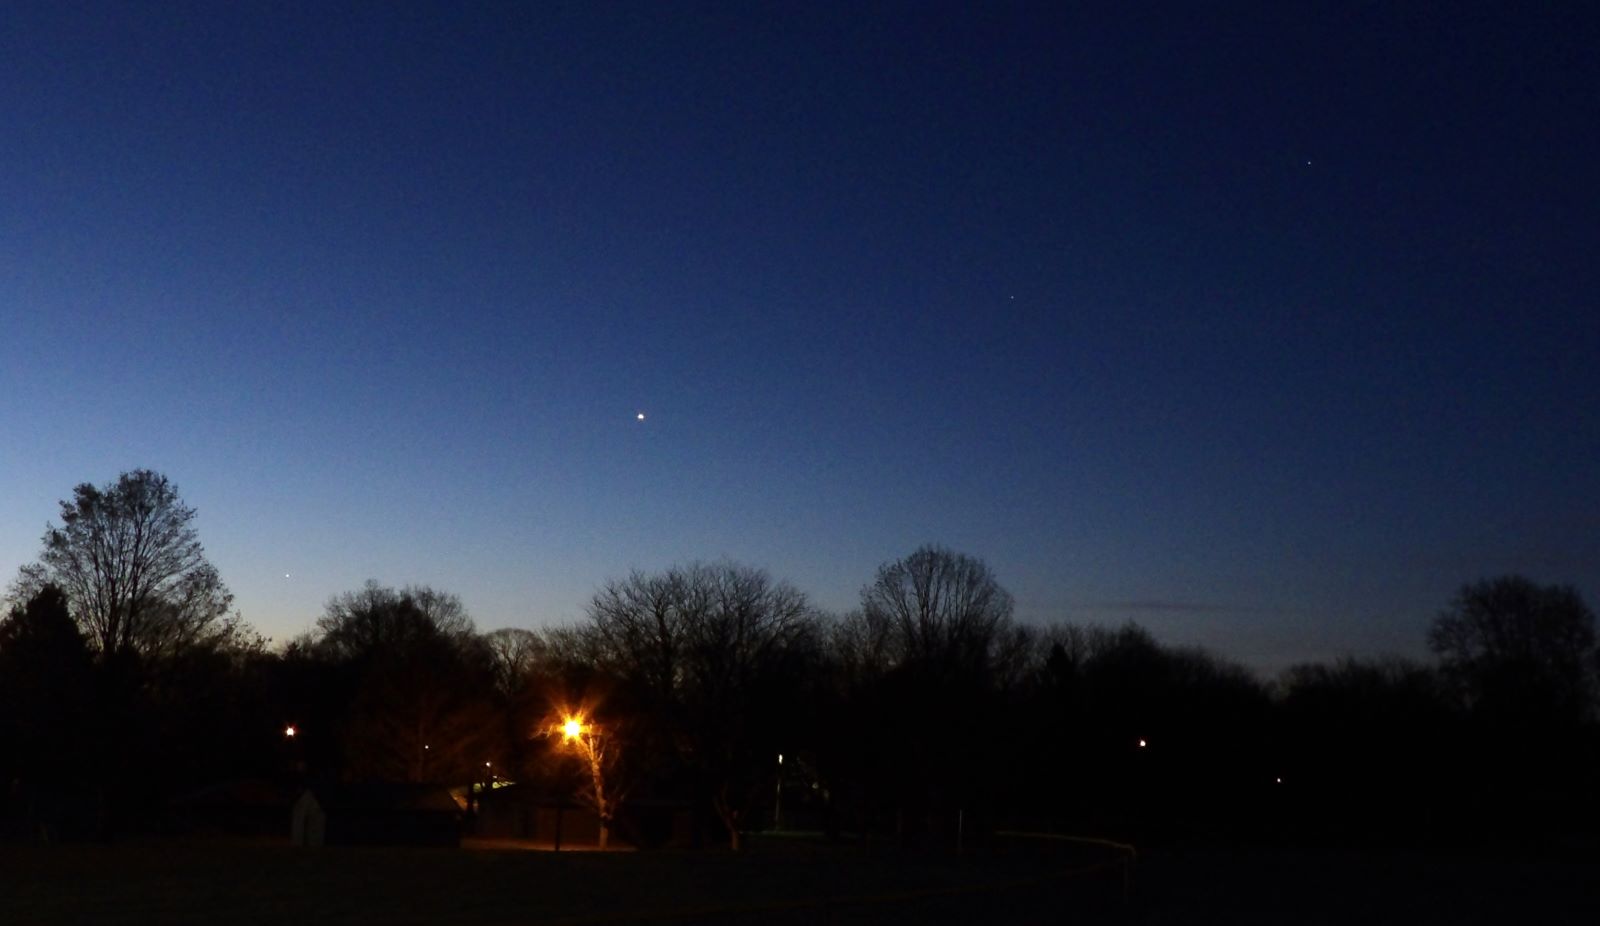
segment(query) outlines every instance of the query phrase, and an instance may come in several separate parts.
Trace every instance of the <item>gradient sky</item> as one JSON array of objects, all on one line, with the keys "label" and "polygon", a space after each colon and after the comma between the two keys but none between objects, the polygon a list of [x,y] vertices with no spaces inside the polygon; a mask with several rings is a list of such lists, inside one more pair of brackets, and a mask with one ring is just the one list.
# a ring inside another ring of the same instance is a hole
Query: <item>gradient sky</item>
[{"label": "gradient sky", "polygon": [[456,591],[484,629],[569,622],[604,577],[696,559],[736,558],[790,579],[829,609],[848,609],[878,564],[932,540],[987,559],[1029,620],[1140,621],[1167,641],[1201,643],[1262,669],[1345,653],[1421,653],[1425,624],[1462,582],[1515,570],[1600,597],[1600,65],[1600,17],[1589,4],[1133,4],[593,4],[77,3],[9,3],[0,14],[0,573],[15,574],[74,485],[149,466],[175,480],[245,618],[279,640],[307,628],[329,596],[372,578]]}]

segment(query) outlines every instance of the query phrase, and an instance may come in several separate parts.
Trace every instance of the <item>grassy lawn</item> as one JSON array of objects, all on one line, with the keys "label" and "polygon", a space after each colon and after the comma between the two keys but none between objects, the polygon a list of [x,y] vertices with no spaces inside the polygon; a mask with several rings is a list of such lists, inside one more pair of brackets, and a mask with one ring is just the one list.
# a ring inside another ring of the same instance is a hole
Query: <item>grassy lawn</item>
[{"label": "grassy lawn", "polygon": [[1459,926],[1514,924],[1600,924],[1600,858],[1588,853],[1538,853],[1527,846],[1501,851],[1480,849],[1452,851],[1268,848],[1211,848],[1149,852],[1141,858],[1133,921],[1150,926],[1213,923],[1235,926],[1275,926],[1290,923],[1306,926],[1416,924]]},{"label": "grassy lawn", "polygon": [[1056,923],[1205,924],[1466,924],[1600,922],[1600,866],[1593,858],[1506,856],[1479,853],[1282,849],[1200,849],[1145,852],[1136,870],[1132,904],[1122,903],[1120,873],[1114,866],[1083,873],[1109,857],[1091,847],[1031,844],[955,853],[916,853],[788,840],[755,840],[749,852],[560,852],[492,844],[459,850],[387,849],[296,849],[286,845],[194,841],[0,848],[0,924],[417,924],[598,924],[607,923],[822,924],[979,924],[985,926]]},{"label": "grassy lawn", "polygon": [[1120,890],[1116,875],[1062,876],[1105,858],[1089,851],[978,851],[956,856],[758,840],[750,853],[550,852],[492,848],[437,850],[387,848],[303,850],[284,845],[178,842],[97,846],[6,847],[0,850],[0,922],[15,923],[479,924],[657,922],[790,923],[958,922],[1027,923],[1061,922],[1064,904],[1088,903],[1098,909],[1115,902]]}]

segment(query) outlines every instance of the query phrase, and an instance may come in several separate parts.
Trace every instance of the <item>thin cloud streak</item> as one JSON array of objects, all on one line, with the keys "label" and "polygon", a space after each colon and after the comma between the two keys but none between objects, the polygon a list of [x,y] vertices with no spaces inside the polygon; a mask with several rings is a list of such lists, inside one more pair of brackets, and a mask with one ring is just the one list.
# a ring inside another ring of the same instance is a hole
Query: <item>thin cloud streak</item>
[{"label": "thin cloud streak", "polygon": [[1086,611],[1102,611],[1195,614],[1286,614],[1291,613],[1288,609],[1273,607],[1253,606],[1174,600],[1147,599],[1082,602],[1076,608]]}]

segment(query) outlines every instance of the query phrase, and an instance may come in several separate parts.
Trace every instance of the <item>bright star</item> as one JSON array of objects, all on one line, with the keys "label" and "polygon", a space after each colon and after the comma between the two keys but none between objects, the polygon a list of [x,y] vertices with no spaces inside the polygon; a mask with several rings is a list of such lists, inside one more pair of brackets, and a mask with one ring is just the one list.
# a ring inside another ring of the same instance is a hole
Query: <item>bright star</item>
[{"label": "bright star", "polygon": [[640,421],[645,421],[646,417],[645,413],[641,412],[636,414],[636,419]]}]

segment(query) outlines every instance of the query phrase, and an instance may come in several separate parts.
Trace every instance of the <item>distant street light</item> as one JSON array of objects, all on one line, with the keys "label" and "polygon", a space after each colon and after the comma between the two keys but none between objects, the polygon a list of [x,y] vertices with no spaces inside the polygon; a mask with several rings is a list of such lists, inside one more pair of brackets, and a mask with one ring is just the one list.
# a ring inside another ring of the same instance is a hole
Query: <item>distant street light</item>
[{"label": "distant street light", "polygon": [[280,751],[286,760],[288,769],[292,774],[299,775],[305,771],[306,754],[306,748],[298,743],[297,736],[299,731],[294,724],[286,724],[281,731],[284,744]]}]

